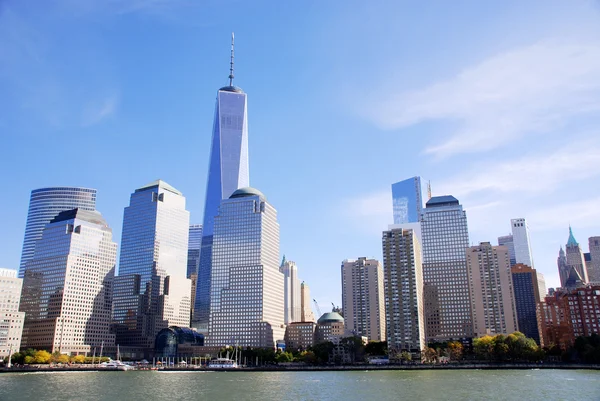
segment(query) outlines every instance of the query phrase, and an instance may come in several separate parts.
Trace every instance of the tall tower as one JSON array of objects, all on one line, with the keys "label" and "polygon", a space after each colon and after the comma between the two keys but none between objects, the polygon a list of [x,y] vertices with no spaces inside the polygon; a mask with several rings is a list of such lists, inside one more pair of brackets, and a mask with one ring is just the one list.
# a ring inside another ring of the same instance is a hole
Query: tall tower
[{"label": "tall tower", "polygon": [[356,335],[368,337],[369,341],[385,341],[385,311],[384,288],[384,278],[382,266],[377,260],[361,257],[356,260],[343,260],[341,267],[342,289],[342,305],[344,318],[347,331],[352,332]]},{"label": "tall tower", "polygon": [[315,318],[314,314],[312,310],[312,299],[310,295],[310,288],[305,282],[301,282],[301,322],[314,322]]},{"label": "tall tower", "polygon": [[587,269],[586,264],[583,253],[578,243],[574,237],[571,226],[569,226],[569,236],[568,241],[566,245],[566,262],[569,269],[575,269],[581,278],[584,283],[588,283],[589,281]]},{"label": "tall tower", "polygon": [[78,208],[84,210],[94,211],[96,208],[96,190],[87,188],[75,187],[50,187],[32,190],[31,194],[23,245],[19,274],[20,279],[24,277],[25,264],[33,257],[36,241],[42,237],[42,232],[46,225],[61,212]]},{"label": "tall tower", "polygon": [[419,176],[416,176],[411,178],[392,184],[393,216],[394,220],[394,224],[414,223],[419,222],[422,212],[422,201],[421,180]]},{"label": "tall tower", "polygon": [[535,269],[523,264],[518,264],[511,267],[511,271],[514,293],[515,305],[517,316],[518,327],[519,331],[526,335],[526,337],[533,338],[539,345],[540,341],[536,308],[538,304],[545,295],[545,289],[540,294],[539,276]]},{"label": "tall tower", "polygon": [[590,237],[589,240],[590,261],[587,265],[588,274],[590,282],[596,284],[600,284],[600,239],[599,235],[594,237]]},{"label": "tall tower", "polygon": [[221,200],[227,199],[236,189],[249,186],[248,137],[247,108],[247,97],[240,87],[233,86],[234,46],[234,37],[232,33],[229,85],[221,88],[217,92],[207,184],[203,226],[203,234],[198,272],[196,297],[194,311],[193,325],[203,334],[207,333],[209,317],[214,219],[217,214]]},{"label": "tall tower", "polygon": [[286,261],[285,256],[279,269],[284,278],[284,316],[285,324],[301,321],[301,285],[298,274],[296,263],[292,261]]},{"label": "tall tower", "polygon": [[565,253],[561,245],[559,252],[559,255],[557,259],[557,264],[561,285],[561,287],[565,287],[569,274],[569,269],[567,265],[567,261]]},{"label": "tall tower", "polygon": [[516,261],[514,242],[512,233],[508,235],[498,237],[498,245],[507,247],[508,249],[510,261],[510,265],[512,266],[518,263]]},{"label": "tall tower", "polygon": [[209,325],[206,346],[221,346],[234,345],[256,347],[275,347],[276,341],[284,339],[284,284],[283,275],[279,270],[279,225],[277,221],[277,212],[261,192],[253,188],[242,188],[235,191],[228,199],[221,201],[219,212],[215,219],[214,234],[214,252],[211,282]]},{"label": "tall tower", "polygon": [[25,312],[19,312],[19,307],[22,291],[23,279],[17,277],[17,270],[0,268],[0,292],[2,299],[0,306],[0,358],[8,357],[12,352],[18,352],[21,344],[24,318]]},{"label": "tall tower", "polygon": [[529,228],[526,219],[522,218],[511,219],[513,243],[516,263],[524,264],[533,267],[533,260],[530,241]]},{"label": "tall tower", "polygon": [[119,275],[115,279],[113,303],[113,322],[118,344],[141,347],[152,347],[159,331],[172,325],[185,327],[189,326],[191,299],[191,282],[186,276],[189,221],[189,213],[185,208],[185,197],[178,190],[160,179],[135,190],[130,199],[130,204],[124,211],[119,270]]}]

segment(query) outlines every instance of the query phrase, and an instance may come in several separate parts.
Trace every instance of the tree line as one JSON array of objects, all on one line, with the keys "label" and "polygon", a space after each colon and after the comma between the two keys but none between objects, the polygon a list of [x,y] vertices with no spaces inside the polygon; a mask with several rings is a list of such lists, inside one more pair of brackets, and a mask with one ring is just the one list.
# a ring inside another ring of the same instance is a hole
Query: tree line
[{"label": "tree line", "polygon": [[[77,355],[71,356],[57,352],[51,353],[45,350],[38,350],[30,348],[21,352],[14,353],[11,358],[11,363],[15,365],[44,364],[56,363],[65,364],[86,364],[107,362],[111,359],[107,357],[87,357],[84,355]],[[4,363],[8,363],[8,357],[4,357]]]}]

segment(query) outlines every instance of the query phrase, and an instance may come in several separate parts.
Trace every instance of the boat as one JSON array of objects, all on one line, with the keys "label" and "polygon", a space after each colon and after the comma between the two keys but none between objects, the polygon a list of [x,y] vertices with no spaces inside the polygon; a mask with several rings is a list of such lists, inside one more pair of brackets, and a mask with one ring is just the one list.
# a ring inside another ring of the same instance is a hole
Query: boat
[{"label": "boat", "polygon": [[236,369],[239,367],[236,361],[233,360],[228,358],[218,358],[210,361],[208,365],[209,370],[210,369]]}]

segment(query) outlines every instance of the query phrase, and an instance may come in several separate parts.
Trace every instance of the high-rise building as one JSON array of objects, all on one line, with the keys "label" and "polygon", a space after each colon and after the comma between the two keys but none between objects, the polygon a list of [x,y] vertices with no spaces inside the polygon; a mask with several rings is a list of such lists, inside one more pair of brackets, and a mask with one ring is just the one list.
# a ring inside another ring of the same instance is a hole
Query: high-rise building
[{"label": "high-rise building", "polygon": [[575,239],[571,228],[569,225],[569,236],[568,241],[566,245],[566,262],[568,269],[575,269],[575,270],[581,278],[584,283],[588,283],[589,281],[587,269],[583,253],[578,243]]},{"label": "high-rise building", "polygon": [[420,217],[422,213],[422,201],[421,182],[420,177],[416,176],[411,178],[392,184],[393,212],[394,224],[414,223],[420,221]]},{"label": "high-rise building", "polygon": [[546,284],[544,275],[540,272],[536,272],[537,276],[537,280],[538,290],[539,297],[536,302],[540,302],[543,301],[544,297],[546,296],[547,292]]},{"label": "high-rise building", "polygon": [[488,334],[509,334],[517,331],[517,316],[515,308],[513,286],[508,251],[506,247],[494,247],[488,242],[483,242],[476,246],[470,247],[466,250],[470,289],[471,293],[471,306],[473,318],[473,332],[476,337]]},{"label": "high-rise building", "polygon": [[285,255],[279,270],[283,274],[284,282],[284,320],[285,324],[301,321],[301,283],[298,277],[297,267],[295,262],[285,260]]},{"label": "high-rise building", "polygon": [[228,199],[222,200],[215,220],[211,280],[209,329],[206,344],[210,346],[223,346],[232,345],[274,348],[277,340],[284,340],[284,284],[283,275],[279,270],[279,227],[276,209],[269,203],[261,192],[253,188],[242,188],[235,191]]},{"label": "high-rise building", "polygon": [[315,321],[307,321],[305,322],[293,322],[286,326],[285,334],[284,341],[285,339],[286,350],[304,350],[314,345],[314,337],[316,325]]},{"label": "high-rise building", "polygon": [[26,263],[20,311],[26,312],[23,331],[22,348],[44,349],[53,352],[58,351],[62,353],[90,353],[94,347],[114,345],[114,335],[110,334],[112,284],[115,269],[117,244],[112,240],[112,231],[99,212],[76,209],[60,212],[44,229],[41,238],[37,241],[33,257]]},{"label": "high-rise building", "polygon": [[58,213],[76,208],[93,211],[96,209],[96,190],[94,189],[75,187],[49,187],[33,190],[31,193],[23,246],[19,273],[19,277],[24,277],[24,272],[25,264],[33,257],[36,241],[41,238],[43,229]]},{"label": "high-rise building", "polygon": [[561,285],[561,287],[565,287],[567,279],[569,275],[569,269],[567,263],[566,255],[561,245],[559,252],[559,255],[557,259],[557,263],[558,269]]},{"label": "high-rise building", "polygon": [[511,266],[515,265],[517,262],[516,263],[515,250],[514,243],[512,234],[508,234],[510,235],[502,236],[498,237],[498,245],[507,247],[507,248],[509,252],[509,257]]},{"label": "high-rise building", "polygon": [[4,358],[15,352],[19,351],[21,343],[24,319],[25,313],[19,311],[20,302],[23,280],[17,277],[17,270],[0,268],[0,358]]},{"label": "high-rise building", "polygon": [[197,274],[197,269],[199,264],[201,243],[202,239],[202,225],[200,224],[189,225],[188,242],[187,271],[187,278],[191,279],[192,274]]},{"label": "high-rise building", "polygon": [[413,230],[409,229],[396,228],[383,232],[382,241],[384,268],[384,288],[386,328],[388,348],[397,352],[403,351],[418,352],[425,348],[425,332],[423,286],[421,251],[420,244]]},{"label": "high-rise building", "polygon": [[383,270],[381,264],[377,260],[361,257],[355,260],[348,259],[343,261],[341,265],[342,295],[342,307],[346,330],[354,335],[367,337],[371,341],[385,341],[385,310]]},{"label": "high-rise building", "polygon": [[162,180],[157,180],[134,191],[130,198],[130,203],[124,212],[120,257],[119,274],[115,279],[113,303],[113,322],[117,345],[151,348],[159,331],[171,326],[188,327],[190,322],[191,294],[191,281],[186,277],[187,269],[187,252],[189,228],[189,213],[185,208],[185,198],[182,193]]},{"label": "high-rise building", "polygon": [[[533,339],[539,344],[540,341],[538,327],[538,321],[536,313],[537,305],[540,301],[539,283],[538,274],[535,269],[523,264],[517,264],[511,267],[511,271],[518,328],[525,336]],[[545,295],[545,291],[541,294]]]},{"label": "high-rise building", "polygon": [[207,184],[203,226],[203,233],[200,260],[198,271],[197,286],[193,324],[200,332],[206,334],[208,327],[210,303],[212,256],[214,228],[214,219],[217,214],[221,200],[228,199],[237,188],[249,187],[247,100],[247,96],[239,87],[233,86],[233,34],[232,36],[231,59],[231,66],[229,78],[229,85],[219,89],[217,93]]},{"label": "high-rise building", "polygon": [[421,221],[422,233],[423,276],[425,292],[424,297],[428,305],[435,308],[426,310],[426,342],[454,340],[469,338],[473,335],[471,308],[465,250],[469,247],[469,238],[466,213],[455,197],[451,196],[437,196],[430,199],[426,204]]},{"label": "high-rise building", "polygon": [[587,265],[588,278],[590,282],[596,284],[600,285],[600,236],[589,237],[589,249],[590,261]]},{"label": "high-rise building", "polygon": [[310,288],[305,282],[301,282],[301,322],[315,322],[315,317],[314,313],[312,309],[312,299],[310,295]]},{"label": "high-rise building", "polygon": [[532,255],[529,231],[529,226],[524,218],[511,219],[513,243],[516,263],[524,264],[533,267],[533,259]]}]

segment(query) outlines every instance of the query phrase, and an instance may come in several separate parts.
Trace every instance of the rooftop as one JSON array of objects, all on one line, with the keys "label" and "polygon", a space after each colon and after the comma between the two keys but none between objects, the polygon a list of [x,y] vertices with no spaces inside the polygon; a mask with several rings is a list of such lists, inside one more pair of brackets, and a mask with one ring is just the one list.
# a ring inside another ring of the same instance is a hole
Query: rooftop
[{"label": "rooftop", "polygon": [[90,211],[78,208],[61,212],[55,217],[51,221],[50,223],[53,223],[75,219],[78,219],[105,226],[109,226],[106,221],[98,211]]},{"label": "rooftop", "polygon": [[233,92],[238,93],[244,93],[242,89],[236,86],[226,86],[220,88],[219,91]]},{"label": "rooftop", "polygon": [[431,198],[427,201],[426,206],[427,208],[432,207],[440,207],[454,205],[459,205],[459,201],[454,197],[450,195],[445,195],[443,196],[436,196]]},{"label": "rooftop", "polygon": [[137,189],[136,190],[135,192],[142,191],[149,189],[156,188],[160,188],[164,189],[181,196],[183,195],[182,193],[164,181],[160,179],[159,179],[152,182]]},{"label": "rooftop", "polygon": [[572,227],[570,225],[569,227],[569,236],[567,244],[566,243],[567,247],[575,247],[579,246],[578,242],[575,239],[572,231]]},{"label": "rooftop", "polygon": [[329,313],[325,313],[318,319],[317,323],[320,324],[335,322],[344,322],[344,319],[339,313],[335,312],[327,312]]},{"label": "rooftop", "polygon": [[242,187],[244,188],[240,188],[233,192],[233,194],[228,198],[231,199],[240,198],[254,196],[259,196],[261,199],[266,200],[265,196],[262,192],[257,189],[250,187]]}]

